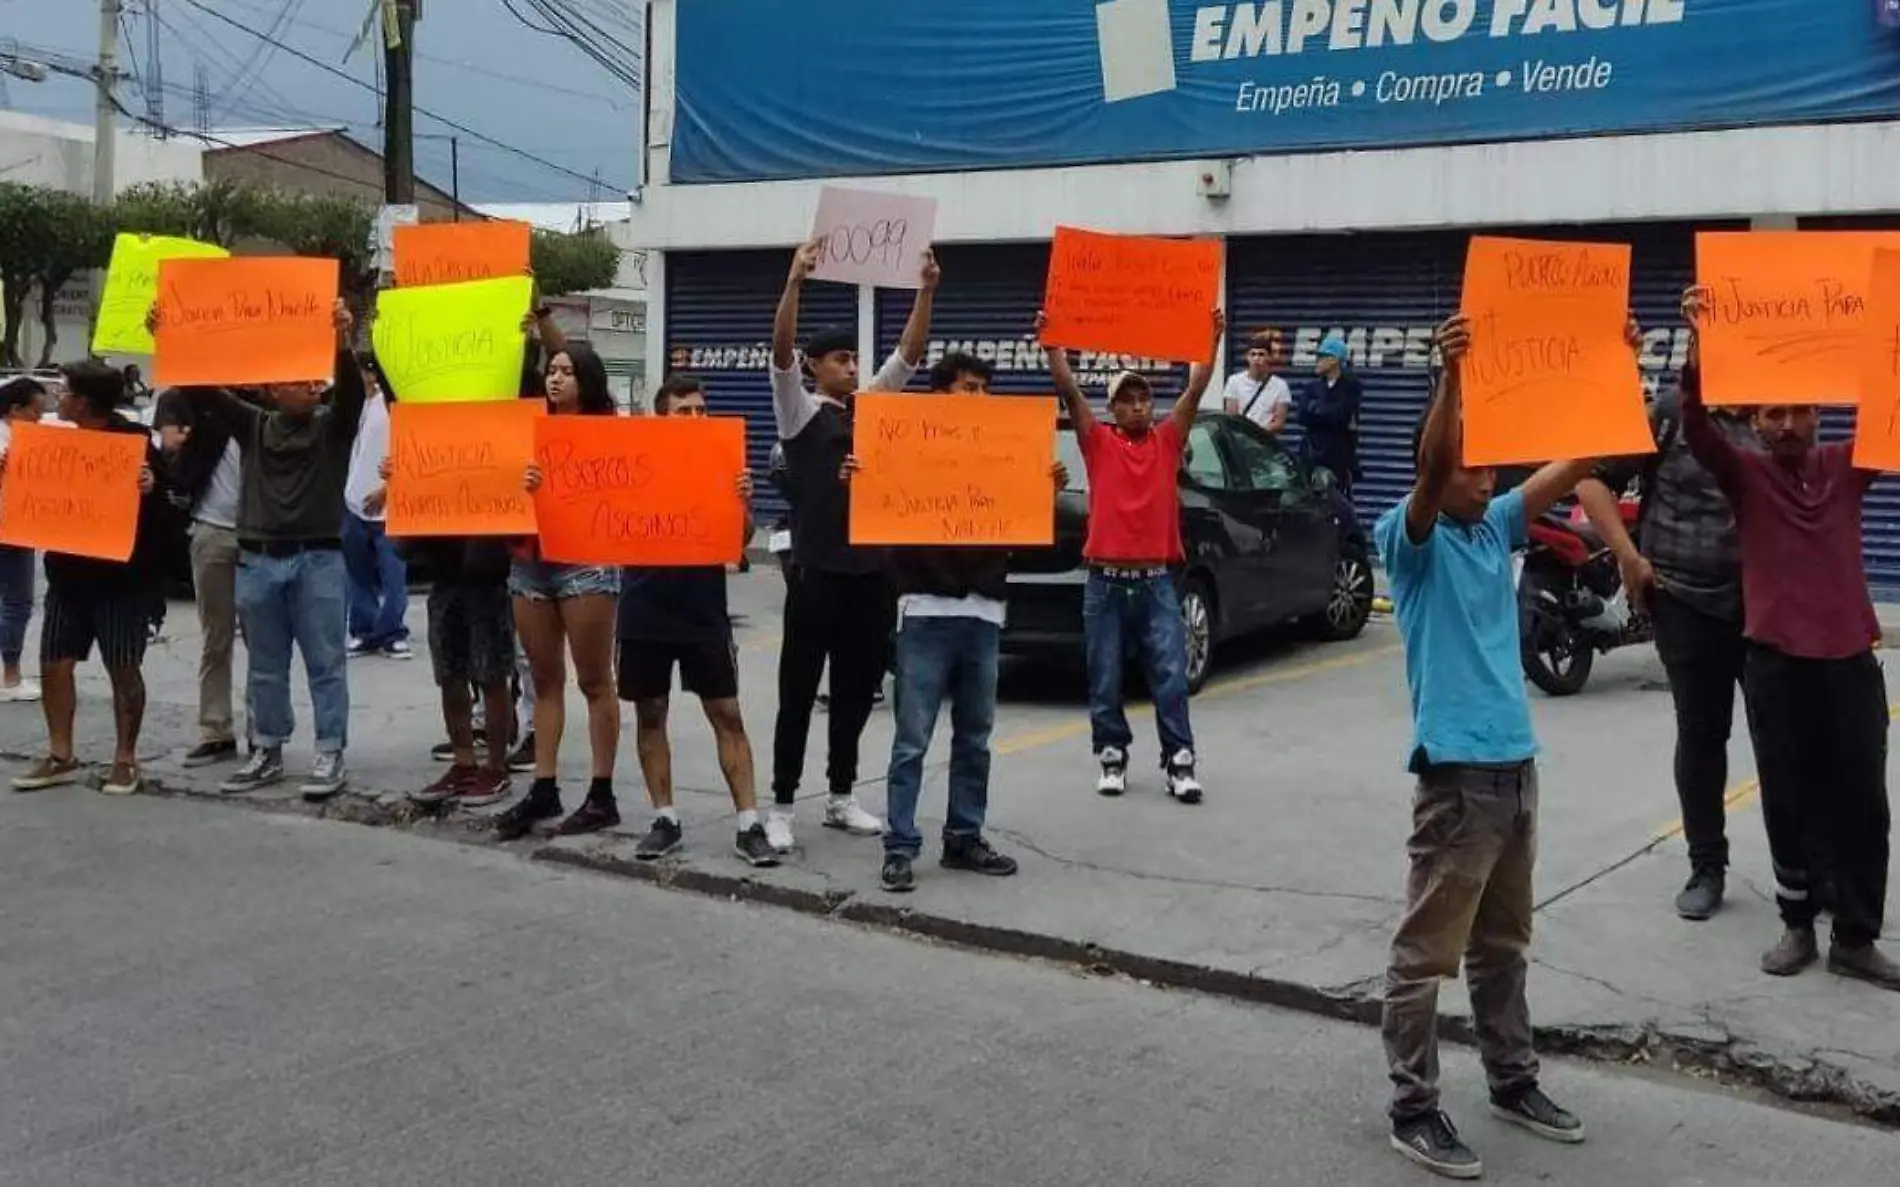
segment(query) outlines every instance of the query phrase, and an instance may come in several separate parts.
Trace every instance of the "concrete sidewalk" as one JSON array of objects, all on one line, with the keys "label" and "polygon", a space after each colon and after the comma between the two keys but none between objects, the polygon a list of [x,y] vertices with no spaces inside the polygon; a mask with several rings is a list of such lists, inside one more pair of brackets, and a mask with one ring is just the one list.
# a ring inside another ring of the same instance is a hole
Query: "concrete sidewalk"
[{"label": "concrete sidewalk", "polygon": [[[731,855],[732,812],[704,721],[688,698],[674,707],[675,780],[688,843],[677,859],[644,866],[631,853],[651,818],[642,804],[630,730],[623,732],[619,769],[624,827],[601,837],[521,842],[522,855],[994,949],[1045,956],[1149,980],[1365,1021],[1376,1018],[1387,939],[1401,903],[1410,785],[1401,767],[1409,721],[1396,635],[1381,619],[1359,641],[1331,647],[1277,640],[1231,649],[1193,711],[1209,801],[1189,809],[1162,795],[1147,712],[1138,712],[1130,795],[1114,802],[1094,796],[1085,707],[1073,672],[1007,671],[994,744],[991,838],[1023,862],[1018,878],[997,881],[941,871],[927,852],[915,895],[889,896],[876,889],[879,843],[819,829],[816,803],[801,809],[798,855],[780,870],[752,871]],[[1543,752],[1539,919],[1530,996],[1545,1048],[1765,1086],[1793,1099],[1834,1102],[1869,1118],[1900,1126],[1900,998],[1819,972],[1780,982],[1759,974],[1755,962],[1779,931],[1745,743],[1733,746],[1731,908],[1705,925],[1678,921],[1669,905],[1686,872],[1670,781],[1671,713],[1653,654],[1634,649],[1604,657],[1584,694],[1560,701],[1532,695]],[[425,658],[409,663],[370,659],[352,666],[354,790],[320,811],[301,804],[287,787],[245,799],[268,809],[349,818],[482,844],[486,814],[423,818],[402,797],[439,771],[425,756],[442,731]],[[173,639],[149,659],[148,774],[163,792],[208,797],[224,769],[184,773],[174,758],[190,740],[196,644],[190,607],[173,607]],[[731,581],[742,656],[742,698],[766,785],[781,585],[768,566]],[[877,713],[863,738],[861,796],[877,812],[891,735],[889,713]],[[0,751],[19,759],[42,745],[37,708],[0,705]],[[88,675],[83,692],[82,753],[103,759],[109,730],[102,677]],[[924,793],[925,836],[940,827],[948,722],[940,730]],[[586,763],[573,700],[564,766],[569,808],[577,804]],[[823,716],[814,721],[804,796],[823,788]],[[1441,1000],[1449,1035],[1465,1034],[1463,990],[1449,985]]]}]

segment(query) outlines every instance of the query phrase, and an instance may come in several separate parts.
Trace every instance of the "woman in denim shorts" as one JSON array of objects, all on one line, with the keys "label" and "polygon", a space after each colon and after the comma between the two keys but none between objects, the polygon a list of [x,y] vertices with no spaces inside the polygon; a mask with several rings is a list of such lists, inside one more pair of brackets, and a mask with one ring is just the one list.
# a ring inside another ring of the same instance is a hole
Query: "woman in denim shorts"
[{"label": "woman in denim shorts", "polygon": [[[586,701],[592,777],[584,803],[558,826],[562,835],[596,832],[620,823],[612,782],[620,723],[613,668],[619,571],[614,567],[555,563],[541,559],[536,541],[528,540],[516,547],[509,580],[517,633],[531,669],[535,695],[533,731],[535,750],[532,785],[525,798],[498,818],[497,829],[503,840],[525,836],[537,821],[559,816],[563,809],[557,777],[559,751],[565,724],[566,654],[572,655],[577,685]],[[550,354],[546,375],[547,404],[550,415],[618,415],[603,363],[587,345],[570,344]],[[525,486],[532,493],[542,482],[539,467],[529,466]]]}]

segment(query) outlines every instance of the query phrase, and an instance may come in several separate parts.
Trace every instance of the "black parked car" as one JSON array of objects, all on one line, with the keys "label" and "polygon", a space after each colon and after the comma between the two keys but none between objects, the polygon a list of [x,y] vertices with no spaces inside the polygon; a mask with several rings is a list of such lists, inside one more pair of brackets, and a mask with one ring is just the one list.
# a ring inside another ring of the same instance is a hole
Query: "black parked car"
[{"label": "black parked car", "polygon": [[[1309,471],[1272,436],[1242,416],[1204,412],[1191,430],[1179,480],[1185,562],[1175,574],[1187,631],[1190,687],[1198,691],[1209,677],[1216,647],[1232,638],[1292,623],[1327,641],[1357,637],[1369,618],[1374,586],[1366,535],[1352,507],[1324,470]],[[1058,498],[1055,545],[1047,549],[1022,550],[1012,557],[1003,651],[1016,654],[1080,656],[1083,646],[1082,597],[1086,574],[1082,558],[1087,518],[1086,473],[1075,438],[1064,423],[1057,446],[1071,478]]]}]

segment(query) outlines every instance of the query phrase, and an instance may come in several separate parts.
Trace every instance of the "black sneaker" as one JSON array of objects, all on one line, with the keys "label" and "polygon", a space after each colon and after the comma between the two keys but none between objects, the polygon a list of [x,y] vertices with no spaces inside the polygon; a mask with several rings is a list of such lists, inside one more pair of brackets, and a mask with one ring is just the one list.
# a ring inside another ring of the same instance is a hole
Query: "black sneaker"
[{"label": "black sneaker", "polygon": [[893,853],[886,855],[881,871],[880,883],[883,890],[893,893],[906,893],[914,890],[915,882],[912,858],[906,855]]},{"label": "black sneaker", "polygon": [[1126,777],[1127,757],[1124,751],[1116,747],[1105,747],[1097,756],[1100,767],[1096,791],[1103,796],[1115,797],[1123,794],[1126,788]]},{"label": "black sneaker", "polygon": [[1675,900],[1675,909],[1681,918],[1692,921],[1704,921],[1712,917],[1722,906],[1725,889],[1725,876],[1721,870],[1696,870]]},{"label": "black sneaker", "polygon": [[535,736],[531,730],[525,735],[519,745],[509,754],[507,762],[508,768],[512,773],[525,773],[533,770],[535,761]]},{"label": "black sneaker", "polygon": [[981,837],[946,842],[940,859],[941,866],[946,869],[968,871],[990,876],[1003,877],[1018,873],[1018,863],[1012,858],[998,853]]},{"label": "black sneaker", "polygon": [[609,796],[599,796],[590,794],[576,811],[561,822],[556,831],[557,835],[568,836],[592,834],[617,826],[621,823],[616,800]]},{"label": "black sneaker", "polygon": [[1195,774],[1195,757],[1192,751],[1184,748],[1176,752],[1165,764],[1165,772],[1169,795],[1179,802],[1192,805],[1200,803],[1203,797],[1203,789]]},{"label": "black sneaker", "polygon": [[537,822],[561,816],[562,806],[558,792],[531,790],[521,801],[497,816],[495,829],[498,839],[505,841],[517,840],[528,835]]},{"label": "black sneaker", "polygon": [[1476,1154],[1462,1142],[1454,1126],[1443,1112],[1435,1111],[1415,1118],[1394,1121],[1390,1142],[1393,1148],[1412,1161],[1443,1177],[1468,1180],[1481,1178],[1482,1162]]},{"label": "black sneaker", "polygon": [[1585,1138],[1584,1126],[1579,1119],[1554,1103],[1540,1088],[1533,1086],[1508,1098],[1492,1097],[1490,1107],[1492,1115],[1549,1140],[1569,1144],[1581,1143]]},{"label": "black sneaker", "polygon": [[771,868],[780,865],[780,856],[769,842],[762,824],[754,824],[751,828],[738,832],[735,841],[735,852],[750,865],[756,868]]},{"label": "black sneaker", "polygon": [[[433,761],[445,763],[454,761],[454,747],[451,742],[445,741],[433,746],[430,753]],[[486,739],[485,730],[478,728],[473,731],[472,737],[477,749],[482,747]]]},{"label": "black sneaker", "polygon": [[198,768],[236,759],[238,750],[235,739],[202,742],[192,748],[184,755],[181,765],[186,768]]},{"label": "black sneaker", "polygon": [[680,823],[660,816],[654,822],[645,837],[640,840],[635,850],[636,859],[645,861],[656,860],[671,853],[682,845],[683,831]]}]

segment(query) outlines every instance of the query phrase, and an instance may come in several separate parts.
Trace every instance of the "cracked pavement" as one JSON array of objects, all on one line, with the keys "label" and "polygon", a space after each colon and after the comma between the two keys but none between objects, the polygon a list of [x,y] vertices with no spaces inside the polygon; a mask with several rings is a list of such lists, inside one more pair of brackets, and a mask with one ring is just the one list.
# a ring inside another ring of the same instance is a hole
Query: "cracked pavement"
[{"label": "cracked pavement", "polygon": [[[1377,617],[1360,641],[1330,646],[1277,638],[1233,646],[1192,711],[1208,798],[1199,808],[1175,804],[1162,793],[1149,712],[1138,709],[1129,795],[1115,801],[1095,796],[1079,671],[1006,666],[994,742],[992,840],[1023,863],[1016,879],[993,880],[941,871],[927,849],[914,895],[888,896],[876,889],[879,845],[817,827],[824,755],[822,716],[813,725],[796,857],[777,871],[751,871],[730,854],[732,812],[704,719],[687,703],[672,713],[676,793],[687,842],[675,861],[637,868],[631,846],[649,822],[627,728],[618,765],[624,827],[603,837],[521,842],[518,853],[990,948],[1055,957],[1154,981],[1362,1019],[1375,1018],[1387,937],[1400,906],[1411,787],[1401,764],[1410,727],[1395,631]],[[1529,993],[1545,1048],[1682,1069],[1706,1078],[1762,1085],[1794,1099],[1827,1101],[1900,1126],[1900,998],[1817,970],[1783,982],[1759,974],[1755,961],[1777,934],[1759,806],[1745,788],[1753,767],[1741,727],[1731,749],[1730,906],[1704,925],[1679,921],[1669,906],[1687,871],[1670,778],[1671,714],[1653,652],[1635,649],[1602,657],[1586,691],[1564,701],[1531,694],[1543,751],[1538,925]],[[442,734],[425,656],[412,663],[365,659],[352,666],[353,791],[328,813],[466,840],[479,838],[479,820],[418,821],[399,796],[434,776],[426,751]],[[148,658],[147,773],[170,791],[207,794],[222,770],[183,773],[174,760],[191,739],[197,642],[191,607],[173,605],[169,640]],[[774,569],[730,579],[741,653],[743,702],[764,786],[768,773],[781,587]],[[88,671],[82,684],[82,754],[97,760],[109,752],[103,675]],[[891,718],[880,710],[865,733],[860,794],[879,813]],[[18,757],[36,749],[43,735],[37,706],[0,705],[0,751]],[[928,839],[941,823],[948,736],[947,712],[927,772],[920,824]],[[569,807],[577,803],[586,766],[573,697],[563,773]],[[1452,1034],[1461,1031],[1464,993],[1453,985],[1440,998]],[[300,739],[290,751],[293,770],[308,759],[308,704],[299,688]],[[281,788],[252,799],[293,812],[307,811]],[[409,621],[420,636],[420,600]]]}]

